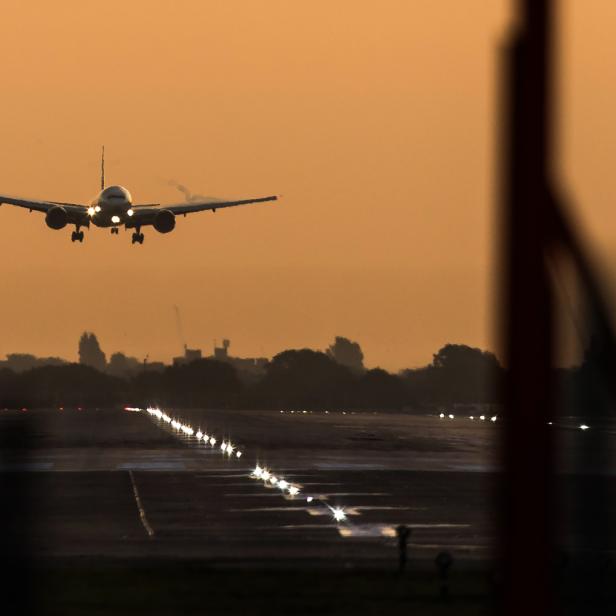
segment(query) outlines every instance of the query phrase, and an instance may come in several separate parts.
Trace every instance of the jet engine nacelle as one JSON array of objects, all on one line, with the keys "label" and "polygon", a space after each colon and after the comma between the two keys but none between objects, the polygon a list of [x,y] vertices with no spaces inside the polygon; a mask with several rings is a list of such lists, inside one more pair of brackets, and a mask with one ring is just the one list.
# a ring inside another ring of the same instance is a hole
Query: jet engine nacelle
[{"label": "jet engine nacelle", "polygon": [[45,220],[48,227],[58,230],[66,226],[68,221],[68,215],[66,211],[63,207],[59,206],[54,206],[47,211]]},{"label": "jet engine nacelle", "polygon": [[156,215],[153,222],[153,225],[156,230],[161,233],[167,233],[173,230],[175,226],[175,216],[172,211],[166,210],[160,210]]}]

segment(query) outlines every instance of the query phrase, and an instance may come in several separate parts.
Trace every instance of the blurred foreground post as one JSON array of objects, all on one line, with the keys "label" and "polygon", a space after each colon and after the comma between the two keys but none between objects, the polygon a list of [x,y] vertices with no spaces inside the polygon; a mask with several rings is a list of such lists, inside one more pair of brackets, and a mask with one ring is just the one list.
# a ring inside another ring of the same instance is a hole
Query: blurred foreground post
[{"label": "blurred foreground post", "polygon": [[549,563],[552,555],[553,489],[553,449],[548,425],[553,413],[552,386],[551,380],[553,360],[553,301],[546,263],[546,247],[549,243],[549,199],[552,176],[551,93],[550,65],[552,10],[550,0],[518,0],[517,22],[506,50],[503,132],[504,146],[502,188],[503,243],[505,270],[503,341],[507,369],[503,439],[504,467],[501,508],[503,572],[502,612],[513,615],[550,614],[553,606],[553,594]]}]

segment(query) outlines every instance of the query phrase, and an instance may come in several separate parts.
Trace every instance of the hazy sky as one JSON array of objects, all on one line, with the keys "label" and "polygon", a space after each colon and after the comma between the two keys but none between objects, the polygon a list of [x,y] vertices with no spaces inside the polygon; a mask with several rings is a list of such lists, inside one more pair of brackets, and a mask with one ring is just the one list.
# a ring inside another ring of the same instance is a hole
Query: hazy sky
[{"label": "hazy sky", "polygon": [[[325,348],[336,334],[359,340],[369,365],[394,369],[426,363],[440,346],[448,341],[493,348],[493,288],[498,279],[494,207],[497,49],[508,24],[510,2],[493,0],[277,1],[184,0],[20,2],[5,0],[1,38],[0,193],[85,203],[98,189],[100,144],[107,145],[107,182],[126,185],[137,202],[178,202],[183,196],[168,183],[173,178],[201,194],[232,198],[283,194],[282,202],[179,218],[175,232],[164,236],[146,227],[144,246],[131,245],[129,232],[112,237],[108,230],[90,229],[82,246],[70,243],[70,227],[58,232],[47,228],[42,215],[7,206],[0,207],[1,278],[0,355],[16,351],[76,357],[77,339],[84,328],[96,332],[107,354],[117,350],[166,361],[181,350],[172,305],[180,305],[187,343],[210,352],[213,339],[231,338],[234,354],[271,355],[287,347]],[[616,144],[614,61],[616,4],[608,0],[568,1],[564,10],[563,164],[573,196],[584,204],[584,223],[609,256],[616,226],[614,211]]]}]

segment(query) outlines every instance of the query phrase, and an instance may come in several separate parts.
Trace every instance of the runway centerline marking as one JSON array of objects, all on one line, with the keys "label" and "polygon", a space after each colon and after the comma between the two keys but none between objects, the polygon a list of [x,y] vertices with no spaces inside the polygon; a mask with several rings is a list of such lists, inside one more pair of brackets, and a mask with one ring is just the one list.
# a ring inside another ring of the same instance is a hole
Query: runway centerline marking
[{"label": "runway centerline marking", "polygon": [[147,519],[134,477],[133,470],[128,471],[132,486],[133,492],[139,515],[141,522],[149,537],[152,538],[155,534],[153,529],[149,523]]}]

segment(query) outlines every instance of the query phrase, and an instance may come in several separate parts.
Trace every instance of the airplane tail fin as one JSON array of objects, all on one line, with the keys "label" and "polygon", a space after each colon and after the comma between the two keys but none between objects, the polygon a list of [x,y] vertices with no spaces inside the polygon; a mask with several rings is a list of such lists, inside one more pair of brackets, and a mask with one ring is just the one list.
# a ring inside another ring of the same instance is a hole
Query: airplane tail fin
[{"label": "airplane tail fin", "polygon": [[104,156],[105,148],[103,144],[102,148],[101,167],[101,191],[104,190],[105,186],[105,161]]}]

